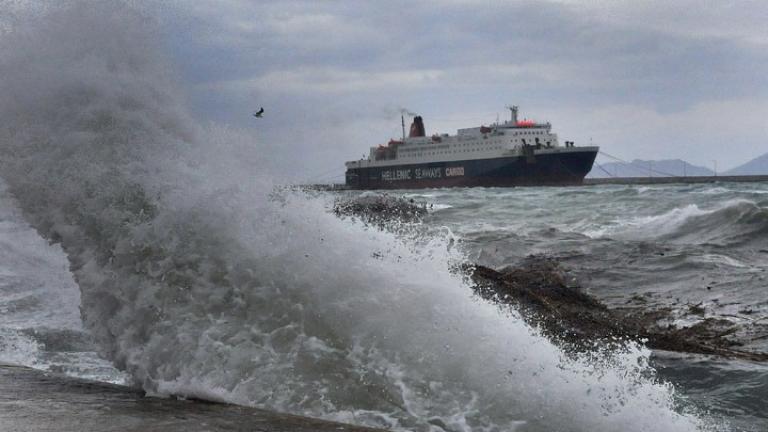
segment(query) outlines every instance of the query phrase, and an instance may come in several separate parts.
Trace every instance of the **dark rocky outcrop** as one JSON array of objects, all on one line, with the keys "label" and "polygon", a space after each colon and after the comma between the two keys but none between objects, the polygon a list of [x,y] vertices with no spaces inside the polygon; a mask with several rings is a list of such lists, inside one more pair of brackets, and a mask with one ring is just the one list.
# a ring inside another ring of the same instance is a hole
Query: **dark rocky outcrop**
[{"label": "dark rocky outcrop", "polygon": [[[739,341],[729,338],[736,330],[729,320],[709,318],[701,320],[691,326],[680,328],[661,324],[670,317],[671,309],[650,309],[640,306],[617,309],[610,309],[576,285],[568,284],[564,272],[554,260],[543,257],[530,257],[520,266],[499,271],[483,266],[469,266],[465,269],[473,280],[475,292],[482,298],[503,306],[513,306],[528,323],[541,329],[546,336],[570,350],[581,350],[593,347],[595,341],[635,340],[644,342],[649,348],[677,352],[704,354],[763,362],[768,360],[768,354],[737,349]],[[698,314],[697,308],[691,308],[689,313]]]},{"label": "dark rocky outcrop", "polygon": [[350,198],[336,200],[333,206],[333,212],[338,216],[355,216],[367,223],[372,223],[378,225],[384,225],[393,221],[400,222],[420,222],[427,214],[427,209],[426,204],[416,202],[415,200],[392,196],[387,194],[379,194],[375,195],[366,195]]}]

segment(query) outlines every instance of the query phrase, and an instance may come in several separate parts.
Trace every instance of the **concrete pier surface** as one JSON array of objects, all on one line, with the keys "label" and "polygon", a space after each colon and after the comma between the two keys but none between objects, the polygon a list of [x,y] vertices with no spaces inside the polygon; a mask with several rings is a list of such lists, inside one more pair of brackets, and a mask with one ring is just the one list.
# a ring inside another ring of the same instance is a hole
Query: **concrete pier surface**
[{"label": "concrete pier surface", "polygon": [[77,379],[18,366],[0,365],[0,432],[102,432],[106,431],[135,432],[192,432],[203,431],[308,432],[312,431],[363,432],[375,432],[379,430],[256,409],[224,404],[196,401],[145,397],[143,391],[122,386]]},{"label": "concrete pier surface", "polygon": [[585,178],[583,184],[586,185],[619,184],[673,184],[677,183],[682,184],[729,182],[768,182],[768,175],[740,175],[738,176],[682,176],[660,177],[622,177],[600,178]]}]

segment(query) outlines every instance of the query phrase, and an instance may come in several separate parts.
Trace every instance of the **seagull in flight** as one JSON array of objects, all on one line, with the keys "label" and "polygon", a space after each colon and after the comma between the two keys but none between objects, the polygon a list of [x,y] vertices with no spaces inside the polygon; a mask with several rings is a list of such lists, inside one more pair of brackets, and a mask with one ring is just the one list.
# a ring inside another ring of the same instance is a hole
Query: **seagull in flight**
[{"label": "seagull in flight", "polygon": [[263,117],[264,109],[262,106],[258,111],[253,114],[253,116],[257,118],[261,118]]}]

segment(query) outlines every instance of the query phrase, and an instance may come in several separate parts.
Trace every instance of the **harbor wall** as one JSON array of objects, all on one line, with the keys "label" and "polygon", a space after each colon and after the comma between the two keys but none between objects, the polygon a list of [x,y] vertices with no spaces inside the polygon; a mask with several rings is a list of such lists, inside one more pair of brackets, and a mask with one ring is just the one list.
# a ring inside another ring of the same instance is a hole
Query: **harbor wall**
[{"label": "harbor wall", "polygon": [[[583,185],[589,186],[592,185],[625,184],[629,185],[636,184],[692,184],[705,183],[728,182],[768,182],[768,175],[741,175],[737,176],[681,176],[659,177],[623,177],[601,178],[588,178],[584,179]],[[349,189],[345,184],[321,184],[299,185],[293,186],[293,188],[310,190],[333,191],[345,190]]]},{"label": "harbor wall", "polygon": [[124,386],[85,380],[8,364],[0,364],[0,432],[108,432],[141,431],[188,432],[194,431],[225,432],[385,432],[380,430],[259,409],[213,402],[170,398],[148,397],[141,390]]},{"label": "harbor wall", "polygon": [[768,175],[740,175],[736,176],[680,176],[658,177],[622,177],[600,178],[585,178],[583,184],[586,185],[623,184],[671,184],[678,183],[682,184],[701,183],[732,182],[768,182]]}]

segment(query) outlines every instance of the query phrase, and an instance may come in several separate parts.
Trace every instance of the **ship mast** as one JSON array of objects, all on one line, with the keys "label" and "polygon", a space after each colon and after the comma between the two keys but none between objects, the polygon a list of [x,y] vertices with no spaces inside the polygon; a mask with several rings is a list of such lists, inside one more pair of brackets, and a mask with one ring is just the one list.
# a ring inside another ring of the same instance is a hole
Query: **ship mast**
[{"label": "ship mast", "polygon": [[511,122],[513,125],[518,123],[518,106],[512,105],[507,105],[509,106],[505,107],[511,111]]},{"label": "ship mast", "polygon": [[401,112],[401,116],[402,134],[402,141],[405,142],[405,131],[404,120],[404,116]]}]

